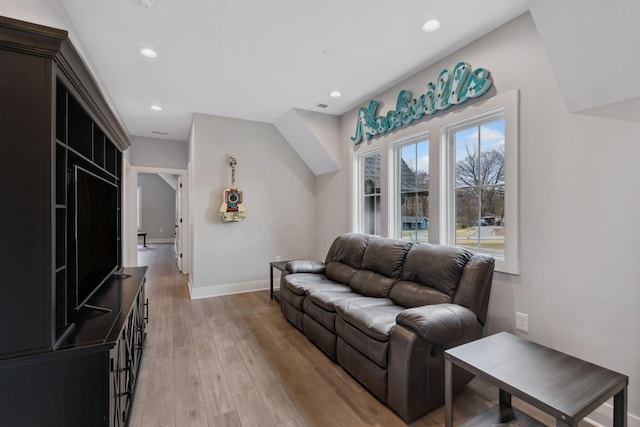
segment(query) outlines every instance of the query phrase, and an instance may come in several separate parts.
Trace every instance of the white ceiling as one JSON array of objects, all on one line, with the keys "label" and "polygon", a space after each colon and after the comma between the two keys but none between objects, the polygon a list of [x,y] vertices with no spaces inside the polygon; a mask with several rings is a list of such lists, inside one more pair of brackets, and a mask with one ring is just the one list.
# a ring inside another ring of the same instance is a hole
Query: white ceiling
[{"label": "white ceiling", "polygon": [[[404,0],[397,2],[374,0],[332,0],[316,1],[294,0],[155,0],[151,7],[142,7],[137,0],[61,0],[98,74],[131,135],[187,140],[193,112],[273,123],[293,107],[339,115],[365,102],[376,93],[387,88],[526,11],[527,0]],[[420,27],[427,18],[441,18],[442,28],[434,33],[424,33]],[[152,47],[160,56],[153,60],[142,57],[137,51],[142,47]],[[344,95],[337,99],[329,97],[328,93],[336,88]],[[164,111],[156,112],[149,109],[152,104],[162,105]],[[317,103],[329,104],[327,109],[316,108]],[[335,52],[333,56],[322,54],[327,48]]]}]

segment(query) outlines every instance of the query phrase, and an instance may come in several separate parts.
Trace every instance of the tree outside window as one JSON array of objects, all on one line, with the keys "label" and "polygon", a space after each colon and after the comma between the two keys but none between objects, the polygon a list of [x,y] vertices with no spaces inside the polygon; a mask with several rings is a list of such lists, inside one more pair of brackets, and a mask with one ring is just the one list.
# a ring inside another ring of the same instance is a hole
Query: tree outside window
[{"label": "tree outside window", "polygon": [[488,122],[477,124],[454,131],[455,167],[455,216],[456,224],[455,239],[456,245],[505,257],[505,146],[504,118]]}]

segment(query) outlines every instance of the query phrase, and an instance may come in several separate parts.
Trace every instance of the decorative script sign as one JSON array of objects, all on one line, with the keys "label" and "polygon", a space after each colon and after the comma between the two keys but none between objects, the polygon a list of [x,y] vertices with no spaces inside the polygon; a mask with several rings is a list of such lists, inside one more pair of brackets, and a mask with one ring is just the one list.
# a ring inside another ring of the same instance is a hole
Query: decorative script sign
[{"label": "decorative script sign", "polygon": [[417,99],[411,99],[411,92],[406,90],[399,91],[395,110],[391,110],[384,116],[376,116],[378,101],[372,99],[367,107],[362,107],[358,110],[358,114],[355,135],[351,138],[355,144],[361,143],[363,139],[369,140],[373,136],[382,134],[420,119],[426,115],[432,115],[439,111],[445,110],[452,105],[462,104],[469,99],[481,96],[490,88],[492,82],[489,78],[489,71],[482,68],[473,69],[470,65],[464,62],[459,62],[450,73],[446,68],[440,72],[436,84],[429,82],[425,93]]}]

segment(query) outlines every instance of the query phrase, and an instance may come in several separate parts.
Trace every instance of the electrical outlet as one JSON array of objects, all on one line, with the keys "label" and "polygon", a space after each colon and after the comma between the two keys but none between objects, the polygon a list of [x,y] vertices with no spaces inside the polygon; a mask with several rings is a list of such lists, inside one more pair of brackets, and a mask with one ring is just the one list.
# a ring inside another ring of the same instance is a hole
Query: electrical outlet
[{"label": "electrical outlet", "polygon": [[528,315],[524,313],[516,312],[516,329],[526,332],[528,332]]},{"label": "electrical outlet", "polygon": [[280,255],[276,255],[275,258],[275,260],[276,262],[281,261],[281,257]]},{"label": "electrical outlet", "polygon": [[160,233],[163,233],[163,228],[160,228]]}]

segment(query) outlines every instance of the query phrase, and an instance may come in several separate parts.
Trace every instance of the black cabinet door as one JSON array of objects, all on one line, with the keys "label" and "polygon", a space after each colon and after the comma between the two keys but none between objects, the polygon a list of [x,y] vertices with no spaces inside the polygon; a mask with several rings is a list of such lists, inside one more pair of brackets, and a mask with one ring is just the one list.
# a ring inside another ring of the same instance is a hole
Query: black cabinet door
[{"label": "black cabinet door", "polygon": [[2,227],[2,237],[0,241],[0,312],[3,320],[0,324],[0,360],[10,354],[20,353],[49,348],[52,344],[51,303],[51,285],[53,273],[52,244],[52,136],[51,89],[52,81],[51,60],[10,51],[0,50],[0,138],[0,181],[2,185],[2,201],[0,209],[0,223]]}]

